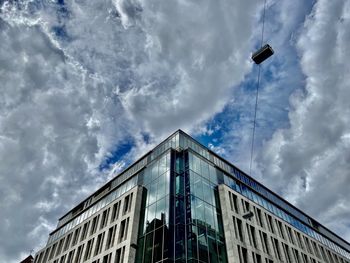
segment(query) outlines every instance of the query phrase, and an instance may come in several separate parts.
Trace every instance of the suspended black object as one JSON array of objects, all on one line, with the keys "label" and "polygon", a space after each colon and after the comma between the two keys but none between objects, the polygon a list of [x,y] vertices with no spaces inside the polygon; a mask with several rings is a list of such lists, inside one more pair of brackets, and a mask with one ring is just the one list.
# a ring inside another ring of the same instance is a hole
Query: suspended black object
[{"label": "suspended black object", "polygon": [[257,51],[252,55],[252,59],[256,64],[260,64],[261,63],[274,54],[274,52],[272,48],[269,44],[266,44]]}]

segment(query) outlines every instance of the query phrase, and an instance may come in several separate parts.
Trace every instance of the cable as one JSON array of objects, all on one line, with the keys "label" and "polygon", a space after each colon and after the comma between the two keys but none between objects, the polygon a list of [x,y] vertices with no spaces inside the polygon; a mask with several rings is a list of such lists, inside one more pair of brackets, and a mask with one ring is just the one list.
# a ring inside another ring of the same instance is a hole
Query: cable
[{"label": "cable", "polygon": [[254,145],[254,141],[256,125],[256,117],[257,113],[258,99],[259,91],[260,79],[260,75],[261,67],[259,64],[258,73],[258,80],[256,92],[255,109],[254,114],[253,129],[252,133],[251,150],[250,167],[249,175],[250,174],[251,176],[252,161],[253,157]]},{"label": "cable", "polygon": [[[256,93],[256,97],[254,114],[253,129],[252,133],[251,150],[250,167],[249,171],[249,175],[252,175],[251,171],[252,165],[253,156],[254,148],[254,142],[256,125],[256,121],[258,102],[259,89],[260,83],[260,78],[261,66],[259,63],[258,73],[258,77]],[[260,49],[263,45],[264,36],[265,20],[266,4],[266,0],[264,0],[263,16],[263,20],[261,38],[261,42]]]}]

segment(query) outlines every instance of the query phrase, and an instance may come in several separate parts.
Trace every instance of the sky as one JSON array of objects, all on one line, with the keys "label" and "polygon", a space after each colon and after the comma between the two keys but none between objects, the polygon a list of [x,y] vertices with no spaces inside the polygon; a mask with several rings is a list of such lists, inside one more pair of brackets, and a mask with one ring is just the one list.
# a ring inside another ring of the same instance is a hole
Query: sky
[{"label": "sky", "polygon": [[[183,130],[246,172],[250,171],[250,154],[258,67],[251,60],[251,54],[261,45],[262,19],[264,0],[181,0],[175,1],[153,0],[69,0],[0,0],[0,262],[15,263],[26,257],[31,250],[37,251],[44,246],[59,217],[177,129]],[[350,241],[350,125],[350,66],[347,60],[350,56],[350,0],[317,0],[313,1],[267,0],[263,43],[269,43],[276,53],[262,64],[251,175],[345,239]]]}]

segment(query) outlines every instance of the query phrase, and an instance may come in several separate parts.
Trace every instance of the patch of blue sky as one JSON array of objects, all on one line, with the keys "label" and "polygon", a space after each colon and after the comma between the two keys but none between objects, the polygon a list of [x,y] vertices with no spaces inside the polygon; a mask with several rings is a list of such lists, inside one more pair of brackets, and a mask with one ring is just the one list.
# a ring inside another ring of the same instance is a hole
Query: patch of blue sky
[{"label": "patch of blue sky", "polygon": [[127,166],[129,165],[131,160],[128,160],[128,158],[123,159],[124,155],[125,157],[135,145],[135,143],[132,137],[129,137],[121,143],[118,144],[114,146],[114,147],[105,158],[99,166],[99,171],[102,171],[110,169],[113,164],[121,160],[125,161]]},{"label": "patch of blue sky", "polygon": [[[302,73],[296,57],[296,50],[292,45],[286,47],[282,54],[276,54],[261,65],[261,72],[259,90],[258,108],[256,126],[255,145],[261,145],[263,141],[268,140],[277,129],[286,128],[289,124],[288,114],[289,112],[289,97],[296,89],[303,89],[303,81],[304,77]],[[232,89],[232,100],[224,107],[223,111],[217,114],[206,123],[207,129],[212,131],[212,133],[206,133],[196,137],[203,143],[217,147],[242,150],[242,147],[250,148],[250,141],[253,124],[255,102],[258,77],[258,66],[254,65],[252,70],[244,79],[240,86]]]}]

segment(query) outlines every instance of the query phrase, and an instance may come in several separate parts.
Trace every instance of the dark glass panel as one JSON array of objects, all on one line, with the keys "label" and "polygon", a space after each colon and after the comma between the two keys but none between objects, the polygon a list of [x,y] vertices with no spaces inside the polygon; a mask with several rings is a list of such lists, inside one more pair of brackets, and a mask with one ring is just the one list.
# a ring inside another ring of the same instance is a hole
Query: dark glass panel
[{"label": "dark glass panel", "polygon": [[217,247],[217,243],[215,237],[212,237],[209,233],[208,237],[209,253],[210,262],[212,263],[216,263],[219,262],[218,259]]},{"label": "dark glass panel", "polygon": [[142,238],[139,238],[138,242],[138,246],[136,258],[136,262],[142,262],[143,255],[144,249],[144,237],[140,237]]},{"label": "dark glass panel", "polygon": [[[168,226],[166,225],[162,228],[164,229],[164,233],[163,254],[163,258],[169,258],[169,254],[172,252],[169,252],[169,244],[172,248],[173,246],[173,241],[174,240],[170,239],[170,231]],[[172,228],[172,233],[174,232],[174,228]]]},{"label": "dark glass panel", "polygon": [[206,229],[202,227],[198,227],[198,259],[204,262],[209,262],[208,255],[208,242],[207,238]]},{"label": "dark glass panel", "polygon": [[153,243],[153,232],[152,232],[148,234],[147,233],[145,244],[145,246],[144,261],[142,262],[147,263],[151,263],[152,261]]},{"label": "dark glass panel", "polygon": [[177,198],[176,196],[175,207],[176,210],[175,215],[175,223],[185,223],[185,212],[184,201],[184,197],[182,196],[178,196]]},{"label": "dark glass panel", "polygon": [[198,237],[197,231],[197,227],[193,225],[187,225],[187,254],[188,258],[198,258],[197,251],[197,235]]},{"label": "dark glass panel", "polygon": [[163,243],[163,227],[156,229],[154,233],[154,243],[153,262],[156,262],[161,260],[162,259]]},{"label": "dark glass panel", "polygon": [[175,244],[175,257],[176,259],[181,258],[185,258],[185,234],[184,236],[185,230],[185,226],[181,224],[177,224],[175,228],[176,229],[175,238],[176,239]]},{"label": "dark glass panel", "polygon": [[218,254],[219,262],[222,263],[226,263],[227,261],[226,252],[224,242],[218,241],[217,240]]}]

